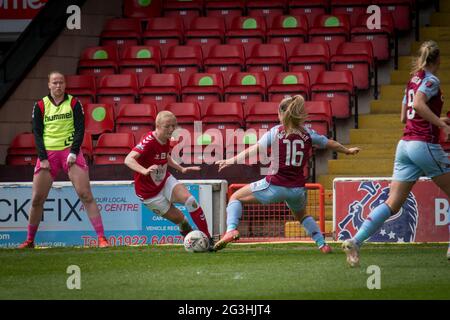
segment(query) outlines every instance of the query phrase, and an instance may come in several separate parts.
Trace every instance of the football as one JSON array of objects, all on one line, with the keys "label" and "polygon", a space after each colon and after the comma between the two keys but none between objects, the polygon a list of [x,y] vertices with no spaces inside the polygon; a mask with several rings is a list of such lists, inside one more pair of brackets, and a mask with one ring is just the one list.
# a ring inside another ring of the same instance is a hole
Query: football
[{"label": "football", "polygon": [[208,250],[209,246],[209,240],[208,238],[202,231],[198,230],[194,230],[187,234],[185,238],[184,239],[184,247],[187,252],[205,252]]}]

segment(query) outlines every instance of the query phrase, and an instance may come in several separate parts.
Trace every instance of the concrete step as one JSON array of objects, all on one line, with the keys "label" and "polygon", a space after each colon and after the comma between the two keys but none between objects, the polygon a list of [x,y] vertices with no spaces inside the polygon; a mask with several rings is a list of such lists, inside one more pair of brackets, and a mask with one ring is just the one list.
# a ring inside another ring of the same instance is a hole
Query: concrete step
[{"label": "concrete step", "polygon": [[388,174],[392,172],[393,164],[393,158],[387,159],[381,158],[383,159],[359,159],[345,160],[341,159],[335,160],[328,160],[328,173],[337,175],[350,174],[357,173],[363,176],[367,175],[371,175],[379,172]]},{"label": "concrete step", "polygon": [[[348,156],[344,154],[339,153],[337,159],[347,160],[350,159],[392,159],[395,157],[395,153],[396,145],[392,144],[387,148],[381,147],[378,148],[379,144],[375,144],[371,145],[376,147],[369,148],[365,148],[357,145],[351,145],[353,146],[361,147],[361,151],[355,156]],[[350,146],[345,146],[348,147]]]},{"label": "concrete step", "polygon": [[392,170],[391,168],[391,172],[387,173],[379,172],[376,173],[363,175],[358,173],[348,174],[342,174],[338,175],[336,174],[320,175],[318,178],[318,182],[324,186],[324,188],[331,189],[333,188],[333,180],[336,178],[340,178],[344,177],[348,178],[355,177],[381,177],[390,178],[392,175]]},{"label": "concrete step", "polygon": [[[285,223],[285,234],[284,234],[286,238],[297,237],[305,236],[306,232],[300,222],[296,221],[289,221]],[[325,223],[325,233],[331,233],[333,230],[333,223],[332,219],[330,220],[326,220]]]},{"label": "concrete step", "polygon": [[430,18],[430,22],[431,26],[436,27],[450,27],[450,13],[444,12],[435,12],[431,14]]},{"label": "concrete step", "polygon": [[[399,84],[387,85],[382,85],[381,88],[381,99],[384,100],[384,99],[389,100],[396,100],[400,101],[400,107],[403,98],[405,89],[406,83],[403,85]],[[441,89],[443,93],[444,95],[445,93],[446,92],[450,92],[450,84],[441,84]]]},{"label": "concrete step", "polygon": [[359,115],[359,129],[383,129],[387,128],[396,129],[403,129],[404,125],[400,120],[400,118],[398,115],[388,114],[371,114],[367,115]]},{"label": "concrete step", "polygon": [[386,99],[374,100],[370,101],[370,110],[371,114],[396,114],[399,120],[400,120],[400,114],[401,110],[402,98],[401,98],[390,100]]},{"label": "concrete step", "polygon": [[441,41],[450,41],[450,26],[434,26],[430,27],[421,27],[420,30],[420,41],[424,41],[429,39],[433,39],[435,41],[439,43]]},{"label": "concrete step", "polygon": [[386,129],[382,130],[374,129],[350,129],[350,143],[355,145],[364,144],[396,144],[401,137],[403,133],[401,129]]}]

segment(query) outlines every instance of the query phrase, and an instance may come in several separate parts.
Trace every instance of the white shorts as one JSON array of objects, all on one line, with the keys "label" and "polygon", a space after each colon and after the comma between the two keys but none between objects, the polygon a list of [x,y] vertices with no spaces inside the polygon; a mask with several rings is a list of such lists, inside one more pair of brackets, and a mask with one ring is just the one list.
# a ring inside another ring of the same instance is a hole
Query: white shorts
[{"label": "white shorts", "polygon": [[171,206],[171,199],[173,190],[176,185],[180,183],[177,179],[170,175],[165,182],[164,186],[158,194],[154,197],[143,200],[144,205],[149,209],[159,216],[164,216],[169,210]]}]

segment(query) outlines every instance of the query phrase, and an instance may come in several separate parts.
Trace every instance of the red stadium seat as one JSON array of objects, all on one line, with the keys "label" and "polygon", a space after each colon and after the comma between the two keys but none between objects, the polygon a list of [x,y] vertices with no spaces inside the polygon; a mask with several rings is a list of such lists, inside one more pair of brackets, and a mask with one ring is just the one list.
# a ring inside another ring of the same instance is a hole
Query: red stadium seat
[{"label": "red stadium seat", "polygon": [[157,108],[155,104],[121,104],[118,113],[115,120],[116,126],[116,132],[123,133],[133,133],[135,141],[139,141],[142,135],[152,130],[154,130],[155,126],[155,121],[157,113]]},{"label": "red stadium seat", "polygon": [[182,19],[185,29],[189,26],[194,18],[202,15],[203,9],[203,0],[177,1],[179,0],[165,0],[163,8],[163,15],[167,17],[178,17]]},{"label": "red stadium seat", "polygon": [[179,45],[183,43],[184,39],[184,28],[182,19],[177,17],[155,17],[147,20],[147,24],[146,29],[142,34],[143,44],[146,45],[159,46],[163,57],[167,54],[168,48],[174,45]]},{"label": "red stadium seat", "polygon": [[179,73],[181,79],[182,85],[186,85],[189,78],[191,74],[196,73],[201,71],[203,67],[203,58],[202,51],[200,46],[191,46],[183,45],[181,46],[173,46],[169,48],[166,58],[164,58],[161,64],[161,71],[164,73]]},{"label": "red stadium seat", "polygon": [[116,45],[120,52],[124,46],[137,45],[141,43],[141,25],[139,20],[130,18],[113,18],[106,21],[102,31],[100,35],[100,43],[102,46],[109,45]]},{"label": "red stadium seat", "polygon": [[305,43],[297,45],[293,50],[292,53],[288,58],[288,67],[289,71],[297,71],[308,72],[310,81],[311,84],[315,83],[319,73],[328,69],[329,63],[330,54],[328,45],[325,43]]},{"label": "red stadium seat", "polygon": [[[354,87],[352,73],[349,71],[322,71],[319,75],[317,81],[311,87],[312,100],[323,101],[330,101],[332,110],[332,115],[337,118],[343,119],[351,117],[352,99],[354,95]],[[356,121],[357,114],[355,111],[355,123]]]},{"label": "red stadium seat", "polygon": [[123,5],[124,17],[129,18],[134,18],[143,19],[151,17],[156,17],[161,16],[162,10],[162,0],[145,1],[129,0],[124,0]]},{"label": "red stadium seat", "polygon": [[15,136],[9,147],[7,151],[6,162],[7,165],[35,165],[37,160],[37,152],[35,142],[34,133],[20,133]]},{"label": "red stadium seat", "polygon": [[285,10],[286,5],[285,0],[248,0],[246,3],[247,11],[249,16],[262,16],[265,18],[267,26],[270,26],[275,17],[283,14]]},{"label": "red stadium seat", "polygon": [[312,26],[316,17],[326,13],[328,9],[328,0],[289,0],[288,2],[289,14],[294,15],[304,15],[307,17],[309,26]]},{"label": "red stadium seat", "polygon": [[333,121],[332,114],[331,105],[329,101],[305,101],[305,109],[308,114],[308,118],[305,126],[314,130],[319,134],[327,136],[332,138],[333,125]]},{"label": "red stadium seat", "polygon": [[137,99],[138,95],[138,82],[136,74],[117,74],[113,75],[109,75],[103,76],[100,80],[99,85],[97,91],[97,103],[107,103],[113,105],[116,111],[118,111],[118,105],[125,103],[135,103]]},{"label": "red stadium seat", "polygon": [[412,15],[414,0],[372,0],[372,5],[378,5],[381,9],[381,16],[390,13],[393,18],[395,28],[401,31],[407,31],[411,30]]},{"label": "red stadium seat", "polygon": [[279,43],[275,44],[258,44],[254,45],[250,55],[246,59],[247,72],[262,72],[265,74],[267,82],[271,83],[276,74],[282,72],[286,69],[286,53],[284,45],[285,44]]},{"label": "red stadium seat", "polygon": [[224,80],[225,85],[227,85],[233,73],[238,72],[244,71],[245,67],[245,55],[244,50],[242,45],[234,45],[225,44],[221,45],[217,45],[213,46],[209,52],[208,56],[204,59],[203,63],[204,63],[205,72],[214,73],[222,73]]},{"label": "red stadium seat", "polygon": [[265,39],[266,29],[266,23],[263,17],[258,16],[256,17],[237,17],[233,19],[231,27],[227,31],[225,37],[225,42],[228,44],[242,44],[244,48],[246,55],[250,54],[252,48],[254,44],[259,44],[264,43]]},{"label": "red stadium seat", "polygon": [[185,45],[198,45],[202,48],[204,56],[208,56],[207,55],[211,47],[214,45],[220,44],[224,42],[225,28],[225,23],[223,17],[195,17],[189,27],[185,33]]},{"label": "red stadium seat", "polygon": [[176,73],[172,74],[152,74],[147,77],[144,82],[139,91],[140,101],[142,103],[155,103],[159,111],[163,110],[166,105],[170,103],[179,101],[181,98],[181,80],[179,74]]},{"label": "red stadium seat", "polygon": [[380,61],[386,61],[390,59],[391,55],[390,51],[392,40],[395,36],[394,26],[394,22],[390,13],[386,13],[381,15],[381,25],[379,29],[369,29],[367,26],[367,20],[370,15],[365,14],[359,16],[358,20],[357,25],[351,29],[351,42],[361,42],[369,41],[372,43],[373,51],[374,56]]},{"label": "red stadium seat", "polygon": [[134,148],[135,143],[133,134],[129,133],[103,133],[99,138],[93,152],[93,163],[96,165],[115,164],[119,164],[123,165],[125,158],[130,151]]},{"label": "red stadium seat", "polygon": [[307,19],[305,15],[294,16],[290,15],[282,15],[274,18],[271,28],[267,30],[267,43],[284,43],[288,56],[296,44],[307,42],[308,32],[309,28]]},{"label": "red stadium seat", "polygon": [[348,15],[350,21],[350,25],[353,26],[357,25],[357,21],[359,16],[366,13],[367,7],[371,5],[372,0],[331,0],[330,7],[331,5],[331,15],[338,15],[343,14]]},{"label": "red stadium seat", "polygon": [[65,75],[66,85],[66,92],[74,96],[84,105],[88,103],[94,103],[96,98],[96,80],[94,76],[88,75]]},{"label": "red stadium seat", "polygon": [[302,72],[283,72],[276,75],[271,84],[268,88],[268,100],[270,101],[279,102],[283,99],[289,96],[293,96],[299,94],[303,96],[305,100],[309,100],[310,94],[310,87],[309,76],[307,72]]},{"label": "red stadium seat", "polygon": [[85,133],[97,137],[101,134],[107,132],[114,132],[114,110],[111,104],[105,104],[99,103],[101,104],[88,104],[84,107],[85,121]]},{"label": "red stadium seat", "polygon": [[93,156],[93,145],[92,136],[89,134],[88,134],[85,132],[83,139],[82,145],[81,146],[81,150],[86,161],[86,163],[91,163]]},{"label": "red stadium seat", "polygon": [[119,72],[123,74],[129,73],[136,74],[138,77],[139,83],[143,83],[144,79],[149,75],[154,73],[158,73],[160,68],[161,55],[159,47],[155,46],[131,46],[129,47],[125,47],[121,55],[121,58],[118,63],[119,68]]},{"label": "red stadium seat", "polygon": [[197,102],[200,106],[202,111],[205,111],[208,106],[213,102],[218,102],[222,101],[223,97],[223,79],[221,74],[211,73],[193,73],[189,79],[187,85],[182,88],[182,102]]},{"label": "red stadium seat", "polygon": [[315,20],[313,26],[309,30],[309,38],[310,42],[317,43],[317,42],[326,43],[329,45],[331,55],[335,54],[336,51],[339,44],[343,42],[348,41],[349,37],[350,29],[350,24],[349,19],[347,15],[319,15]]},{"label": "red stadium seat", "polygon": [[278,110],[279,106],[279,102],[256,102],[248,109],[245,115],[245,125],[246,129],[253,129],[257,131],[263,133],[279,123]]},{"label": "red stadium seat", "polygon": [[205,8],[206,16],[211,16],[220,17],[224,18],[225,24],[227,29],[231,26],[232,20],[237,17],[244,16],[245,8],[244,4],[244,0],[209,0],[205,2]]},{"label": "red stadium seat", "polygon": [[224,100],[231,102],[241,102],[245,109],[247,106],[259,101],[265,101],[266,97],[266,92],[267,88],[266,79],[263,73],[256,72],[252,73],[248,72],[237,72],[231,77],[229,85],[225,87],[224,94]]},{"label": "red stadium seat", "polygon": [[89,75],[100,76],[117,73],[118,69],[117,65],[118,57],[117,46],[98,46],[96,47],[91,47],[87,48],[82,51],[80,59],[78,63],[77,73],[81,75]]},{"label": "red stadium seat", "polygon": [[336,71],[349,70],[353,75],[354,84],[358,89],[365,90],[370,89],[370,81],[374,74],[376,66],[374,62],[372,46],[370,42],[345,42],[340,44],[335,55],[330,60],[330,67],[332,71]]}]

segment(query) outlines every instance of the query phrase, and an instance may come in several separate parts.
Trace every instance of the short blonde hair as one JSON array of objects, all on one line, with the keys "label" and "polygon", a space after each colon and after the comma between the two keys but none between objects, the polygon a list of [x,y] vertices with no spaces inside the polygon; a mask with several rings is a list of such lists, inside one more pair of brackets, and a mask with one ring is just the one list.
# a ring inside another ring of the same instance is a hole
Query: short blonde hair
[{"label": "short blonde hair", "polygon": [[155,121],[156,125],[156,126],[160,126],[162,121],[166,119],[172,119],[176,121],[176,117],[175,116],[172,112],[168,111],[162,111],[158,113]]},{"label": "short blonde hair", "polygon": [[297,129],[304,130],[303,127],[308,115],[305,108],[304,103],[304,98],[300,95],[296,95],[294,96],[285,98],[280,102],[279,107],[279,112],[281,116],[281,121],[285,129],[288,134]]},{"label": "short blonde hair", "polygon": [[423,42],[418,51],[417,57],[413,60],[411,74],[413,75],[419,71],[424,69],[428,65],[436,63],[437,60],[440,55],[440,50],[436,42],[432,40],[427,41]]},{"label": "short blonde hair", "polygon": [[57,70],[55,70],[51,71],[48,75],[48,80],[50,83],[50,79],[52,75],[57,74],[61,75],[65,80],[65,77],[63,73]]}]

